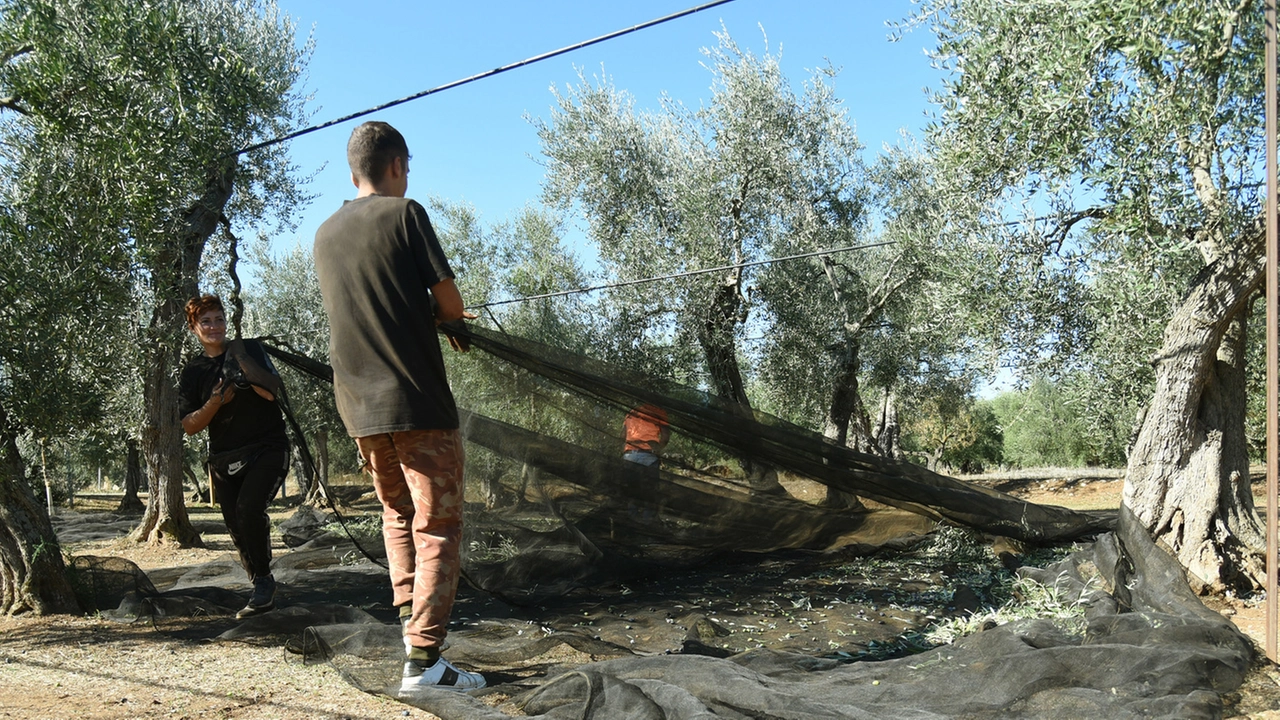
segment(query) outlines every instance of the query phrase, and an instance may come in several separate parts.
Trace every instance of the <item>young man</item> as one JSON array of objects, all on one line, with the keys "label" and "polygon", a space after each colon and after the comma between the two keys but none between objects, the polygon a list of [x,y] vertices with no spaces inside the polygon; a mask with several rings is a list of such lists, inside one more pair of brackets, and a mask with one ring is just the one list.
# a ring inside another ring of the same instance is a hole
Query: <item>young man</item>
[{"label": "young man", "polygon": [[437,688],[463,691],[485,687],[483,676],[460,670],[440,656],[459,578],[463,498],[463,451],[457,409],[447,380],[436,326],[468,317],[451,270],[422,205],[406,198],[409,152],[402,134],[384,122],[366,122],[354,130],[348,144],[348,160],[357,194],[320,226],[315,236],[314,259],[331,330],[330,351],[337,405],[349,435],[354,437],[383,506],[383,529],[395,605],[400,608],[408,653],[399,694],[410,698]]}]

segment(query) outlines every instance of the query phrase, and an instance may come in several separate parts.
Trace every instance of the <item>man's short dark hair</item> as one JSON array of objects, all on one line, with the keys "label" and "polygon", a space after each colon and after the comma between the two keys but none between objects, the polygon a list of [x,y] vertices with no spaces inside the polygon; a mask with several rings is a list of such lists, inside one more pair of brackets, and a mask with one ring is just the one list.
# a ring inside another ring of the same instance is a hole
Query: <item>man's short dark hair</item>
[{"label": "man's short dark hair", "polygon": [[406,142],[400,132],[387,123],[379,121],[370,121],[362,124],[353,131],[348,143],[347,153],[350,169],[357,179],[376,182],[380,180],[395,158],[399,157],[408,162],[409,153]]}]

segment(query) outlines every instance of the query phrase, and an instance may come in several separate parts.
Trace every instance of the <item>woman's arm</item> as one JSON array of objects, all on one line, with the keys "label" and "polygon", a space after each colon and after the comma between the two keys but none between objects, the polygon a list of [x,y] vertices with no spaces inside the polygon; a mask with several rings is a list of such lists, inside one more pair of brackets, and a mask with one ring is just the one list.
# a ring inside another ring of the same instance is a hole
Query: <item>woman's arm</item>
[{"label": "woman's arm", "polygon": [[205,404],[195,411],[182,418],[181,423],[183,428],[187,435],[194,435],[207,427],[223,404],[230,402],[235,393],[235,387],[229,385],[223,390],[223,381],[219,381]]}]

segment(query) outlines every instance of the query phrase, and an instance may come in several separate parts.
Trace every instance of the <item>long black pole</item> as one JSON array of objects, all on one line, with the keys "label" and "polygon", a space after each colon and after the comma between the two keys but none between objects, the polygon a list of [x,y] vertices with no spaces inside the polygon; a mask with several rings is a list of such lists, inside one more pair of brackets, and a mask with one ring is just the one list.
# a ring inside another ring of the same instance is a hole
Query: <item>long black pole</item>
[{"label": "long black pole", "polygon": [[1267,435],[1266,452],[1267,486],[1267,521],[1266,655],[1273,662],[1277,662],[1277,601],[1278,587],[1277,552],[1277,514],[1280,503],[1280,441],[1277,437],[1280,427],[1278,419],[1278,357],[1280,353],[1277,322],[1280,317],[1278,309],[1277,257],[1277,121],[1276,114],[1277,88],[1276,17],[1275,0],[1265,0],[1266,46],[1265,113],[1267,194],[1266,211],[1266,344],[1267,379],[1266,400]]}]

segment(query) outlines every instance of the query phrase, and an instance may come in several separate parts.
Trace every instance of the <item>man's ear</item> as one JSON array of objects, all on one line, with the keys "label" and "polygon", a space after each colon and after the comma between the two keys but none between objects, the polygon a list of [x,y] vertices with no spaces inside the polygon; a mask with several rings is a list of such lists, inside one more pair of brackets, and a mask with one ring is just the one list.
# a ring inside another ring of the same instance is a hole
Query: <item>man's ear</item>
[{"label": "man's ear", "polygon": [[354,172],[350,176],[352,184],[359,189],[360,185],[359,180]]}]

